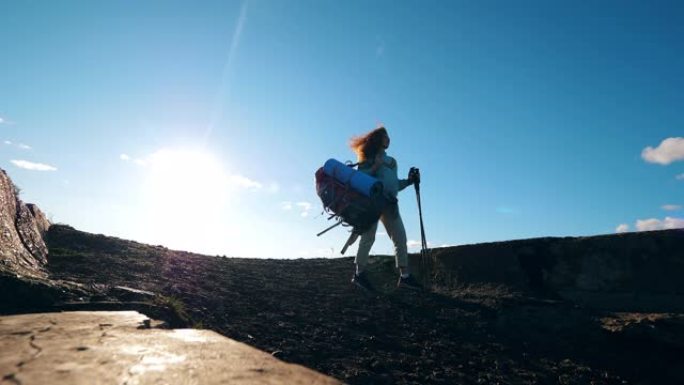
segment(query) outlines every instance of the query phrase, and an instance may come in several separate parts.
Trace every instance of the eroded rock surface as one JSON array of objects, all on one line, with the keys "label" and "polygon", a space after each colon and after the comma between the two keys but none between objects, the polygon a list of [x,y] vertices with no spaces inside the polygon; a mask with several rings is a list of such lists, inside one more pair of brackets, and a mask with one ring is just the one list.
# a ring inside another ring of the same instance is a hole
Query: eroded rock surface
[{"label": "eroded rock surface", "polygon": [[49,223],[42,212],[36,207],[27,205],[19,199],[15,186],[4,170],[0,170],[0,271],[14,273],[19,275],[35,277],[46,277],[43,268],[47,261],[48,251],[42,236],[49,228]]},{"label": "eroded rock surface", "polygon": [[116,312],[73,312],[18,315],[0,318],[0,384],[70,384],[191,384],[272,384],[333,385],[341,382],[301,366],[283,363],[271,355],[207,330],[185,329],[166,330],[154,328],[154,322],[136,311]]},{"label": "eroded rock surface", "polygon": [[31,203],[27,203],[26,206],[30,211],[35,220],[35,224],[42,237],[44,237],[52,224],[50,222],[44,213],[36,205]]},{"label": "eroded rock surface", "polygon": [[33,213],[26,204],[20,201],[17,208],[16,225],[16,229],[25,248],[38,262],[40,266],[44,266],[47,262],[48,250],[43,237],[44,232],[39,227]]}]

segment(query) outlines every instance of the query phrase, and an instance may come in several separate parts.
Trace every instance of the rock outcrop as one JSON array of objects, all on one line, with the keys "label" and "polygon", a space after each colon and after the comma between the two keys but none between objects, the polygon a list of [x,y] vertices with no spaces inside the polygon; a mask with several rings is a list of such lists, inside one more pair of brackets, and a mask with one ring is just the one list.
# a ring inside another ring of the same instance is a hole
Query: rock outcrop
[{"label": "rock outcrop", "polygon": [[45,277],[44,267],[47,262],[48,251],[43,237],[49,228],[50,224],[43,213],[34,205],[26,204],[20,200],[14,184],[4,170],[0,169],[0,272],[17,274],[25,276],[38,277]]},{"label": "rock outcrop", "polygon": [[[421,264],[426,267],[437,285],[449,288],[457,288],[481,283],[506,286],[515,290],[532,291],[598,307],[618,311],[684,311],[684,229],[669,230],[584,237],[542,238],[441,248],[432,250],[432,259]],[[411,256],[416,266],[420,265],[419,256]]]},{"label": "rock outcrop", "polygon": [[43,238],[44,238],[51,225],[51,223],[43,212],[36,205],[31,203],[27,203],[26,206],[29,210],[33,217],[37,228]]}]

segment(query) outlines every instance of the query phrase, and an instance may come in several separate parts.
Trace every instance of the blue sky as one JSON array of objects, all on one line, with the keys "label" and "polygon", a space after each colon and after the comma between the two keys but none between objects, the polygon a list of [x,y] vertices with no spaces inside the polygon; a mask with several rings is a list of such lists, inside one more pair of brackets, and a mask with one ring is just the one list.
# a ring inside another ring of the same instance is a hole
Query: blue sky
[{"label": "blue sky", "polygon": [[[22,189],[22,199],[36,203],[54,219],[83,230],[204,253],[248,257],[335,257],[348,234],[339,228],[319,238],[314,235],[329,225],[313,188],[313,173],[327,158],[353,159],[347,141],[383,122],[393,139],[389,151],[398,161],[400,174],[417,165],[422,173],[421,198],[428,242],[436,246],[547,236],[577,236],[684,226],[684,71],[684,7],[680,2],[416,1],[146,1],[13,1],[0,4],[0,48],[0,165]],[[420,237],[415,192],[411,189],[400,194],[401,211],[412,247]],[[372,252],[391,253],[391,243],[381,233]]]}]

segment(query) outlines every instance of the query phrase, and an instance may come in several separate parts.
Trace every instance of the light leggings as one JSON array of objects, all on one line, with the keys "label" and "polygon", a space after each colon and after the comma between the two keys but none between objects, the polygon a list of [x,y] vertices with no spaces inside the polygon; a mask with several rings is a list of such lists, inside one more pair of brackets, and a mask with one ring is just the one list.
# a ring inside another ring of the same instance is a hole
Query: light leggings
[{"label": "light leggings", "polygon": [[[388,234],[394,245],[396,262],[397,267],[408,267],[407,242],[405,229],[401,217],[399,213],[398,204],[394,203],[387,206],[384,210],[380,218]],[[378,224],[377,222],[363,234],[362,233],[360,240],[355,261],[359,268],[365,268],[368,262],[369,253],[375,239]]]}]

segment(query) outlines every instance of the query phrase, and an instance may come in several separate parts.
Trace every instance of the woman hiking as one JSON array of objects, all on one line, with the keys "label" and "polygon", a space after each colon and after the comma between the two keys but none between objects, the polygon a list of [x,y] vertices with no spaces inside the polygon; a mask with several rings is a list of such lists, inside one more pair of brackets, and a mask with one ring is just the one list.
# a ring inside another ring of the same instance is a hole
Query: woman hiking
[{"label": "woman hiking", "polygon": [[[393,243],[395,251],[396,265],[400,270],[400,276],[396,286],[413,289],[421,289],[421,286],[410,273],[408,265],[407,240],[405,229],[399,211],[397,193],[418,180],[420,175],[409,175],[409,179],[399,179],[397,173],[397,163],[395,159],[387,155],[386,151],[390,144],[390,139],[386,129],[381,126],[363,135],[351,138],[350,146],[357,155],[359,166],[359,171],[372,175],[383,183],[383,190],[389,202],[383,210],[380,219]],[[361,235],[355,262],[356,270],[351,282],[367,290],[373,290],[365,272],[370,250],[374,242],[377,229],[377,222]]]}]

